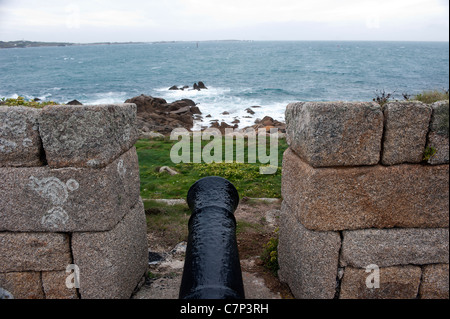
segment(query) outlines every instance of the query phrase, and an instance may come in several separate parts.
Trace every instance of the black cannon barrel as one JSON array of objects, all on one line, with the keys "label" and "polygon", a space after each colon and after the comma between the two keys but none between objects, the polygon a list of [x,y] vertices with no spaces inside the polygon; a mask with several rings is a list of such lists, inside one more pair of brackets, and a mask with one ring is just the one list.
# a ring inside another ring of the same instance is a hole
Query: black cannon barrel
[{"label": "black cannon barrel", "polygon": [[189,233],[185,261],[179,295],[179,299],[241,299],[245,298],[236,238],[236,222],[234,214],[239,202],[239,195],[232,183],[221,177],[211,176],[200,179],[192,185],[188,192],[187,201],[192,214],[188,223]]}]

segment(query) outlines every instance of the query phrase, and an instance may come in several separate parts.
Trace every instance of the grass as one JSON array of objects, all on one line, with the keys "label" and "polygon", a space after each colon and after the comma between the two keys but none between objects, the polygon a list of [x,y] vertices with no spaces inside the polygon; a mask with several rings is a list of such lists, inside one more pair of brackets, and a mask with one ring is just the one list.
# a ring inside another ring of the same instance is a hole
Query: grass
[{"label": "grass", "polygon": [[[185,198],[190,187],[194,183],[200,178],[208,176],[220,176],[227,179],[234,184],[239,193],[240,197],[256,197],[281,198],[281,173],[282,155],[287,146],[285,139],[279,139],[278,152],[278,168],[276,173],[264,175],[259,173],[259,169],[261,165],[258,160],[256,163],[235,163],[184,163],[174,164],[170,158],[170,151],[172,147],[178,141],[172,141],[167,138],[162,139],[139,140],[136,144],[139,162],[141,185],[141,194],[142,198],[151,199],[162,199]],[[169,166],[180,173],[177,175],[170,175],[165,172],[159,174],[159,168],[163,166]],[[203,141],[203,146],[209,142]],[[224,138],[222,144],[224,148]]]},{"label": "grass", "polygon": [[430,91],[425,91],[413,97],[413,100],[417,100],[427,104],[433,103],[439,101],[445,100],[449,100],[449,90],[445,91],[445,90],[441,91],[437,90],[432,90]]},{"label": "grass", "polygon": [[191,212],[186,204],[174,205],[169,205],[152,201],[146,201],[144,204],[147,222],[147,233],[154,234],[164,242],[162,244],[173,247],[178,243],[182,241],[187,241],[188,233],[188,222]]}]

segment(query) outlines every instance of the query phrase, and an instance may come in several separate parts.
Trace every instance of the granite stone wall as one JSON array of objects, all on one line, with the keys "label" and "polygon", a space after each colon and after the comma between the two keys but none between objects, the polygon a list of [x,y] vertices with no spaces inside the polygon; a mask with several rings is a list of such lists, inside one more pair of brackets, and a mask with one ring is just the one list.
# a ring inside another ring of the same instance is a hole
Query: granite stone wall
[{"label": "granite stone wall", "polygon": [[303,102],[288,104],[286,111],[287,139],[289,147],[284,154],[282,174],[282,208],[279,245],[280,278],[287,283],[296,298],[352,299],[357,298],[449,298],[449,101],[441,101],[431,105],[406,101],[386,103],[383,107],[374,102]]},{"label": "granite stone wall", "polygon": [[129,298],[146,271],[148,250],[144,209],[140,195],[139,170],[137,155],[134,145],[137,139],[136,120],[136,106],[132,104],[88,106],[47,106],[42,109],[0,106],[0,296],[17,298]]}]

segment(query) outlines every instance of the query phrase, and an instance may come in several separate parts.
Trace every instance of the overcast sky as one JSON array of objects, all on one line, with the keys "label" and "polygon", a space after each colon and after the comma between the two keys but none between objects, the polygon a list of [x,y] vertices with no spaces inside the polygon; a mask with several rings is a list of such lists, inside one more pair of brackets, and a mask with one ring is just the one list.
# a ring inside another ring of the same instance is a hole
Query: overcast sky
[{"label": "overcast sky", "polygon": [[169,0],[126,1],[110,0],[85,0],[77,1],[55,0],[0,0],[0,40],[5,41],[19,40],[73,42],[85,43],[92,42],[161,41],[186,40],[190,41],[236,39],[245,40],[389,40],[412,41],[449,41],[449,0]]}]

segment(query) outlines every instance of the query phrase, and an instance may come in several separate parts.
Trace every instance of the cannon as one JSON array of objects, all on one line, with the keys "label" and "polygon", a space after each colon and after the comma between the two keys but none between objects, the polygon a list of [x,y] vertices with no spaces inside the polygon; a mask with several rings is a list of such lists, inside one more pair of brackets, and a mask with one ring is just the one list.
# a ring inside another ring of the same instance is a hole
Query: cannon
[{"label": "cannon", "polygon": [[236,238],[236,222],[234,214],[239,202],[239,195],[232,183],[221,177],[211,176],[200,179],[192,185],[187,194],[187,202],[192,213],[188,225],[189,232],[182,278],[179,294],[179,299],[245,299],[244,290]]}]

